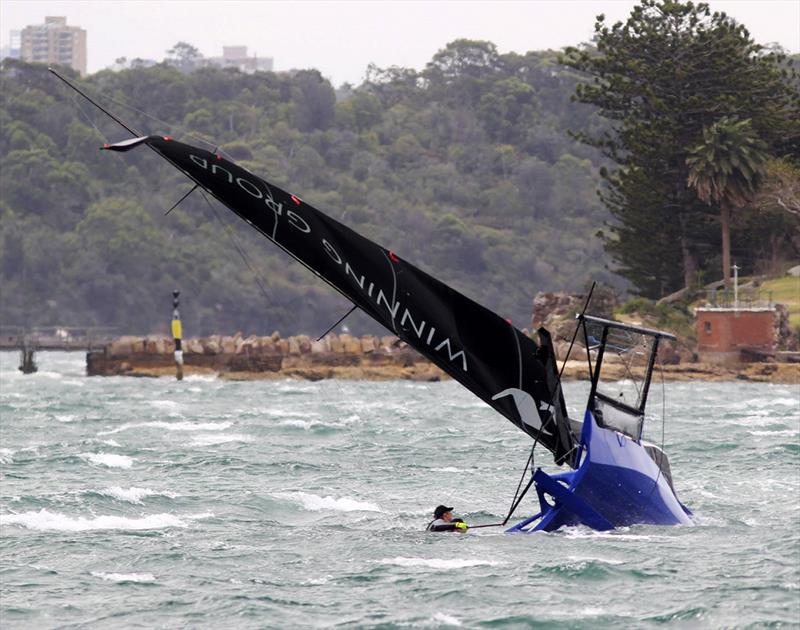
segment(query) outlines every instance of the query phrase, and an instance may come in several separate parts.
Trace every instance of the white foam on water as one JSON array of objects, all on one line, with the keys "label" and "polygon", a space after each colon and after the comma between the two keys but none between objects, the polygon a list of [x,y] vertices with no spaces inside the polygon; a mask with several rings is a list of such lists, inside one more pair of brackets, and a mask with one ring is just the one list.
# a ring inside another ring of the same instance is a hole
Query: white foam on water
[{"label": "white foam on water", "polygon": [[358,511],[385,512],[380,507],[374,504],[360,501],[348,497],[336,498],[329,496],[323,497],[313,494],[302,492],[284,492],[271,495],[276,498],[287,499],[301,504],[304,509],[312,511],[330,510],[347,512]]},{"label": "white foam on water", "polygon": [[756,398],[743,401],[739,404],[745,407],[784,406],[797,408],[799,404],[798,399],[789,397],[785,398],[768,398]]},{"label": "white foam on water", "polygon": [[497,566],[504,563],[495,561],[471,559],[444,559],[396,557],[391,559],[385,558],[379,561],[380,563],[406,567],[422,567],[440,570],[449,570],[479,566]]},{"label": "white foam on water", "polygon": [[159,399],[147,401],[149,405],[161,409],[176,409],[180,406],[176,401],[168,399]]},{"label": "white foam on water", "polygon": [[143,499],[152,496],[162,496],[170,498],[175,498],[181,495],[165,491],[153,490],[149,488],[130,487],[126,489],[118,486],[114,486],[109,488],[97,491],[98,493],[118,500],[137,504],[141,504]]},{"label": "white foam on water", "polygon": [[755,436],[793,436],[798,434],[798,430],[776,430],[774,431],[748,431],[749,434]]},{"label": "white foam on water", "polygon": [[209,446],[233,442],[249,442],[253,441],[253,438],[247,435],[239,434],[201,434],[193,437],[192,440],[192,444],[198,446]]},{"label": "white foam on water", "polygon": [[123,455],[104,453],[82,453],[78,456],[85,459],[95,465],[99,465],[116,468],[131,468],[135,460],[133,458]]},{"label": "white foam on water", "polygon": [[51,371],[43,371],[41,370],[36,373],[36,377],[42,377],[54,379],[58,380],[63,378],[64,375],[60,373]]},{"label": "white foam on water", "polygon": [[463,472],[463,469],[461,469],[454,467],[446,467],[442,468],[432,468],[431,471],[434,472],[459,473]]},{"label": "white foam on water", "polygon": [[119,443],[112,439],[108,439],[110,440],[101,440],[100,442],[103,444],[114,447],[122,447]]},{"label": "white foam on water", "polygon": [[287,418],[298,417],[303,417],[318,418],[321,414],[309,410],[309,411],[300,415],[293,409],[286,409],[274,407],[264,409],[251,409],[250,411],[254,412],[260,415],[266,415],[271,417],[280,418],[289,417]]},{"label": "white foam on water", "polygon": [[150,583],[157,581],[154,575],[149,573],[115,573],[95,572],[91,572],[92,576],[105,580],[119,583],[122,582]]},{"label": "white foam on water", "polygon": [[323,423],[318,422],[314,421],[298,420],[285,420],[278,423],[280,427],[281,426],[294,427],[303,429],[308,430],[314,427],[319,426],[323,426]]},{"label": "white foam on water", "polygon": [[596,557],[568,556],[567,555],[567,559],[572,562],[579,563],[597,562],[610,565],[619,565],[624,564],[624,560],[611,559]]},{"label": "white foam on water", "polygon": [[64,414],[58,415],[53,416],[57,421],[65,423],[73,422],[77,416],[73,414]]},{"label": "white foam on water", "polygon": [[98,432],[98,435],[110,435],[136,428],[157,428],[172,431],[219,431],[224,430],[232,426],[232,422],[219,422],[195,423],[184,421],[175,422],[155,421],[150,422],[134,423],[126,423],[114,429]]},{"label": "white foam on water", "polygon": [[15,451],[11,449],[7,448],[0,448],[0,464],[8,464],[13,463],[13,455]]},{"label": "white foam on water", "polygon": [[[193,382],[211,382],[219,380],[217,373],[211,374],[194,374],[188,375],[184,377],[184,381]],[[193,389],[190,391],[194,391]]]},{"label": "white foam on water", "polygon": [[[187,521],[170,513],[155,514],[137,518],[107,515],[90,518],[80,517],[73,517],[43,509],[37,512],[31,511],[18,514],[6,514],[0,515],[0,525],[18,525],[30,529],[46,531],[64,531],[75,532],[101,530],[144,530],[161,529],[177,527],[184,528],[188,526]],[[207,515],[199,515],[193,518],[205,517]]]},{"label": "white foam on water", "polygon": [[453,616],[440,612],[436,612],[431,619],[431,622],[436,625],[441,625],[454,626],[459,627],[463,625],[460,620]]}]

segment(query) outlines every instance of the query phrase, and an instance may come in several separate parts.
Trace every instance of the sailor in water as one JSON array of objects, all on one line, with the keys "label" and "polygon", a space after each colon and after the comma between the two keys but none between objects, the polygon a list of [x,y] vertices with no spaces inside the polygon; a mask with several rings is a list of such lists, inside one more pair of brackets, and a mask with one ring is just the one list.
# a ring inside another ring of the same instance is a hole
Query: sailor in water
[{"label": "sailor in water", "polygon": [[449,507],[442,505],[438,505],[433,512],[434,520],[429,523],[426,530],[432,532],[455,531],[463,533],[467,531],[468,525],[461,519],[454,519],[452,513],[453,507]]}]

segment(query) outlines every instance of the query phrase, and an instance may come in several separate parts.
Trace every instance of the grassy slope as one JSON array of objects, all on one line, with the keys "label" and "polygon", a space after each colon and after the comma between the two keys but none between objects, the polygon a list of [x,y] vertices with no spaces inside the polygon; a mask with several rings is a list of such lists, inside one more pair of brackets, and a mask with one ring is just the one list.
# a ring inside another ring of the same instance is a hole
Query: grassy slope
[{"label": "grassy slope", "polygon": [[763,282],[760,288],[764,292],[772,292],[772,302],[785,304],[789,309],[789,316],[790,324],[794,330],[800,327],[800,278],[787,276]]}]

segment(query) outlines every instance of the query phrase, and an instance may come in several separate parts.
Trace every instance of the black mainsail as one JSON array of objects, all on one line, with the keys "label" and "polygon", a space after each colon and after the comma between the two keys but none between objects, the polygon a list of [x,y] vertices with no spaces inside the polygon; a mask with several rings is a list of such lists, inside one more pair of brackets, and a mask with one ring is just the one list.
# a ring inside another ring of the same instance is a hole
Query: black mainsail
[{"label": "black mainsail", "polygon": [[552,344],[546,332],[541,347],[506,320],[404,260],[304,202],[301,198],[274,186],[218,154],[161,136],[146,136],[103,147],[110,150],[126,151],[145,143],[261,233],[348,298],[352,302],[552,452],[557,463],[575,464],[575,440],[569,425],[558,379]]}]

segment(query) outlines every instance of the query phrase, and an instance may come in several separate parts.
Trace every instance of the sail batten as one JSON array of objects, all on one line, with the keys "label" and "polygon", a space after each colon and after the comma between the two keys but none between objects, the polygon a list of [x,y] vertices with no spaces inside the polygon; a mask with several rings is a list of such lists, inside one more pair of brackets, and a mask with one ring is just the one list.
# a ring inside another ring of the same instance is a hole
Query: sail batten
[{"label": "sail batten", "polygon": [[151,136],[131,144],[147,144],[224,205],[372,317],[556,455],[556,462],[574,465],[574,442],[558,382],[554,381],[555,361],[550,340],[541,347],[504,319],[425,272],[291,194],[271,184],[217,154],[161,136]]}]

